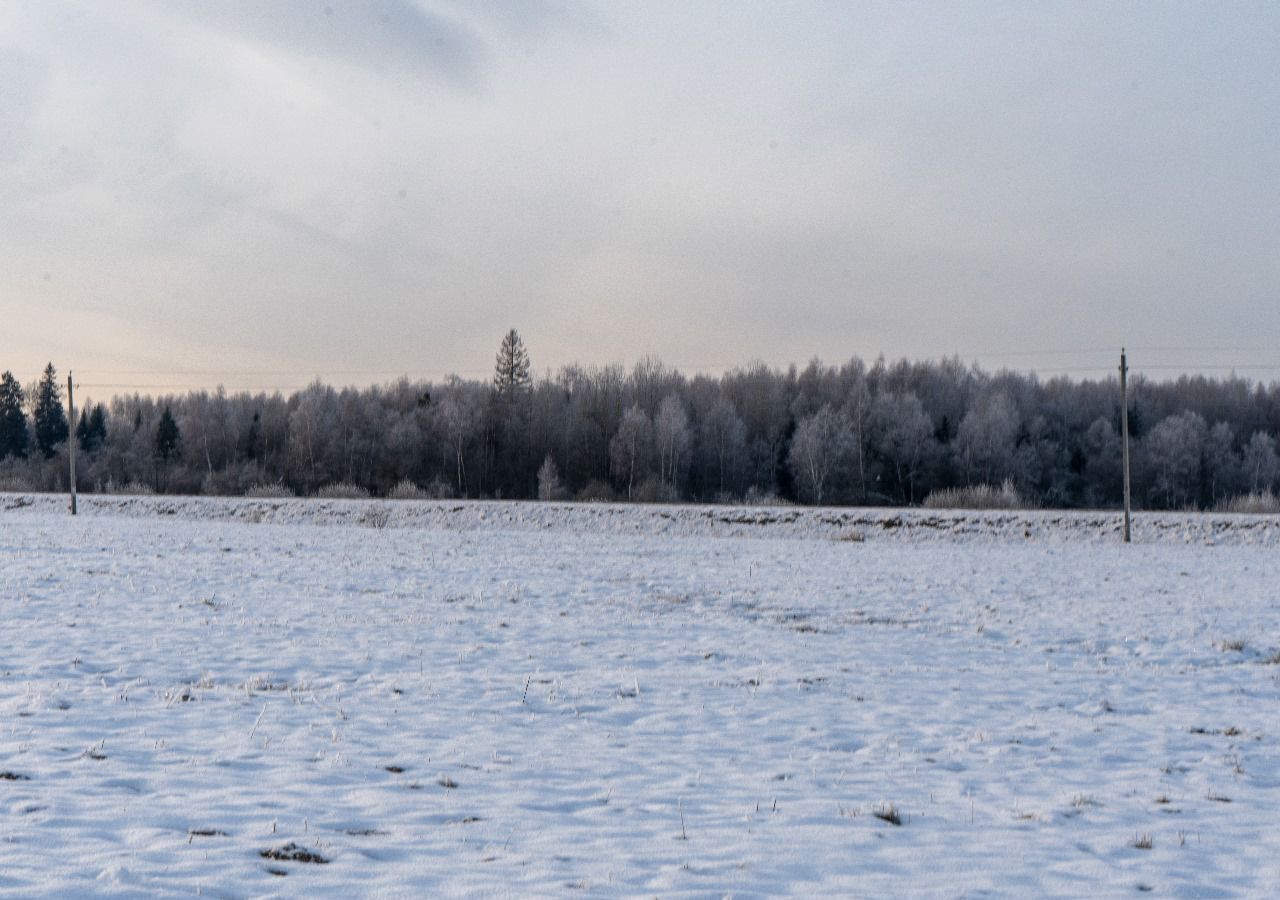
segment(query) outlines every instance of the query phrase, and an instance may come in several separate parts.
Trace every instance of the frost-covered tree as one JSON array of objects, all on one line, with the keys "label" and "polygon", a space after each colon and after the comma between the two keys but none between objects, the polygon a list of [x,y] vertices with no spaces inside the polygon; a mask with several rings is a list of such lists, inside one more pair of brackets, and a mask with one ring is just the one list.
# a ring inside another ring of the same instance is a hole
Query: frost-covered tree
[{"label": "frost-covered tree", "polygon": [[709,481],[714,485],[716,498],[725,496],[735,484],[735,473],[745,450],[745,426],[731,402],[723,397],[715,401],[701,423],[699,437],[705,467],[709,469]]},{"label": "frost-covered tree", "polygon": [[1240,457],[1235,450],[1235,434],[1228,422],[1218,422],[1210,428],[1205,438],[1201,456],[1199,495],[1201,507],[1210,508],[1220,501],[1233,496],[1240,491],[1243,475]]},{"label": "frost-covered tree", "polygon": [[793,476],[805,495],[813,504],[821,505],[831,477],[838,467],[846,464],[853,451],[854,437],[849,421],[843,411],[837,411],[825,403],[818,411],[800,421],[792,439],[788,460]]},{"label": "frost-covered tree", "polygon": [[460,390],[456,388],[435,406],[433,420],[434,426],[443,439],[442,444],[446,449],[444,454],[458,493],[463,496],[467,496],[467,476],[465,458],[465,451],[479,424],[479,411],[465,391]]},{"label": "frost-covered tree", "polygon": [[687,414],[683,403],[674,392],[663,398],[654,421],[654,435],[659,465],[659,479],[673,498],[678,496],[688,462],[688,455],[691,438]]},{"label": "frost-covered tree", "polygon": [[996,391],[981,399],[976,406],[968,411],[959,424],[952,447],[960,470],[969,484],[998,484],[1013,474],[1020,420],[1016,406],[1004,391]]},{"label": "frost-covered tree", "polygon": [[1255,431],[1245,449],[1243,459],[1243,468],[1248,489],[1254,493],[1271,491],[1280,475],[1280,457],[1277,453],[1277,442],[1272,436],[1262,431]]},{"label": "frost-covered tree", "polygon": [[617,432],[610,443],[610,454],[614,472],[620,484],[625,485],[628,500],[633,499],[634,489],[647,472],[647,466],[653,439],[653,425],[647,414],[636,404],[627,410]]},{"label": "frost-covered tree", "polygon": [[762,362],[757,361],[726,374],[720,383],[721,391],[739,413],[745,429],[747,474],[749,483],[762,493],[769,494],[778,491],[779,477],[784,471],[786,437],[793,421],[790,408],[792,381],[786,374],[775,372]]},{"label": "frost-covered tree", "polygon": [[1149,483],[1148,495],[1154,504],[1167,508],[1181,508],[1196,498],[1202,455],[1208,430],[1205,420],[1197,413],[1188,411],[1178,415],[1166,417],[1153,427],[1142,443]]},{"label": "frost-covered tree", "polygon": [[332,467],[332,447],[337,437],[337,394],[332,387],[315,381],[294,397],[290,404],[292,408],[288,418],[289,465],[293,474],[291,481],[309,493],[331,479],[336,481],[336,472]]},{"label": "frost-covered tree", "polygon": [[1121,495],[1123,474],[1121,437],[1108,417],[1099,417],[1088,428],[1081,441],[1083,475],[1085,480],[1084,501],[1086,506],[1101,507],[1116,502]]},{"label": "frost-covered tree", "polygon": [[[523,348],[509,332],[507,378],[429,383],[403,379],[388,385],[336,390],[319,382],[289,396],[198,391],[177,397],[116,396],[98,423],[99,407],[87,403],[74,435],[87,452],[78,469],[83,484],[104,489],[157,481],[156,431],[166,405],[182,429],[183,454],[167,463],[165,489],[228,494],[282,482],[293,492],[308,493],[337,480],[349,480],[379,496],[406,478],[439,494],[458,492],[472,496],[536,497],[539,490],[538,468],[551,454],[565,490],[602,496],[629,483],[633,499],[729,498],[749,487],[790,499],[817,500],[813,479],[802,475],[809,430],[797,427],[826,407],[849,421],[854,449],[822,480],[822,502],[912,503],[932,490],[1013,476],[1020,490],[1048,505],[1116,506],[1120,501],[1118,381],[1036,377],[1007,371],[991,375],[957,360],[822,364],[774,369],[757,362],[717,378],[703,374],[689,379],[650,356],[632,368],[569,366],[529,386]],[[1196,376],[1154,383],[1136,374],[1132,379],[1130,427],[1133,441],[1135,496],[1155,505],[1212,505],[1235,493],[1280,487],[1276,441],[1280,434],[1280,387]],[[39,386],[20,386],[12,376],[0,381],[1,481],[54,488],[65,466],[57,458],[58,439],[37,451],[31,425]],[[632,471],[627,452],[626,411],[636,407],[652,420],[652,438]],[[62,413],[55,377],[43,379],[54,401],[40,407]],[[1148,442],[1154,424],[1189,416],[1181,425],[1167,424]],[[1181,454],[1180,435],[1199,449]],[[24,429],[30,457],[20,456]]]},{"label": "frost-covered tree", "polygon": [[22,459],[27,457],[29,441],[29,435],[26,417],[24,410],[25,394],[20,384],[10,371],[6,370],[0,377],[0,460],[12,457]]},{"label": "frost-covered tree", "polygon": [[862,361],[855,358],[843,370],[843,380],[847,386],[845,392],[844,414],[849,423],[852,437],[853,473],[856,502],[866,503],[868,482],[871,475],[868,456],[869,446],[869,429],[873,407],[873,398],[869,381]]},{"label": "frost-covered tree", "polygon": [[875,450],[891,474],[899,503],[915,503],[916,482],[936,445],[933,425],[919,397],[913,392],[886,392],[877,396],[872,413],[872,426]]},{"label": "frost-covered tree", "polygon": [[538,499],[542,501],[555,501],[563,499],[565,492],[553,457],[549,452],[545,458],[537,473],[538,487]]}]

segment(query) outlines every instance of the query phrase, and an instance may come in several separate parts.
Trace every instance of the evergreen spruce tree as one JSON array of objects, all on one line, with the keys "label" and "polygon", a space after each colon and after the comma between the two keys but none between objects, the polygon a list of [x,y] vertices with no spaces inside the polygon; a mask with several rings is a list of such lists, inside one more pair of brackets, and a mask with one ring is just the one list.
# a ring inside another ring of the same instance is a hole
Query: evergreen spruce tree
[{"label": "evergreen spruce tree", "polygon": [[156,489],[163,493],[167,486],[168,465],[179,456],[180,431],[169,407],[166,406],[157,426],[154,439],[156,463]]},{"label": "evergreen spruce tree", "polygon": [[180,431],[169,407],[166,406],[157,427],[155,439],[156,456],[163,463],[168,463],[177,457],[180,438]]},{"label": "evergreen spruce tree", "polygon": [[93,452],[101,448],[105,442],[106,434],[106,410],[102,404],[96,404],[91,409],[87,408],[82,411],[75,432],[80,449],[87,453]]},{"label": "evergreen spruce tree", "polygon": [[70,434],[70,430],[62,403],[60,386],[53,366],[50,362],[44,371],[36,390],[35,403],[33,414],[35,429],[36,443],[45,458],[50,458],[55,454],[57,446],[67,441]]},{"label": "evergreen spruce tree", "polygon": [[261,438],[261,413],[255,411],[249,428],[242,442],[242,452],[247,460],[257,460]]},{"label": "evergreen spruce tree", "polygon": [[78,421],[75,431],[75,434],[80,450],[84,452],[89,452],[90,448],[88,413],[88,409],[82,409]]},{"label": "evergreen spruce tree", "polygon": [[5,371],[0,377],[0,460],[10,457],[27,458],[29,435],[26,418],[24,411],[25,395],[20,385],[10,371]]},{"label": "evergreen spruce tree", "polygon": [[89,436],[92,450],[96,450],[105,445],[107,436],[107,411],[105,406],[100,403],[94,405],[89,421]]},{"label": "evergreen spruce tree", "polygon": [[513,327],[503,338],[496,359],[494,385],[500,396],[509,397],[530,387],[532,382],[530,360],[526,349],[517,331]]}]

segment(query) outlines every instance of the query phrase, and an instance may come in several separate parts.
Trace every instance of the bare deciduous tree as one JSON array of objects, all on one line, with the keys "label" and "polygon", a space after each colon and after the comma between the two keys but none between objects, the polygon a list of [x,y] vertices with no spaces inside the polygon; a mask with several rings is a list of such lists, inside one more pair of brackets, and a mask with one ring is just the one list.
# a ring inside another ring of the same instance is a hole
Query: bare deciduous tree
[{"label": "bare deciduous tree", "polygon": [[625,484],[627,500],[633,499],[634,489],[639,480],[643,478],[653,437],[653,425],[647,414],[637,405],[633,405],[625,413],[617,432],[610,444],[610,452],[615,474],[621,483]]},{"label": "bare deciduous tree", "polygon": [[788,461],[794,476],[811,502],[821,506],[829,480],[836,469],[847,462],[853,451],[854,438],[847,416],[841,411],[836,411],[828,404],[824,404],[818,411],[800,422],[792,439]]}]

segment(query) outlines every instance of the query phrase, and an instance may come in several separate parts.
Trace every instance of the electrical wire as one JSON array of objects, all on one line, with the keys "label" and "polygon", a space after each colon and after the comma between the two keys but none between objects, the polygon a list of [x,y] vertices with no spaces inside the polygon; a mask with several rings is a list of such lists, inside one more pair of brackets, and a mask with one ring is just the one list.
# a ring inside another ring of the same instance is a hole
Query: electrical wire
[{"label": "electrical wire", "polygon": [[[77,381],[78,388],[136,392],[209,390],[211,381],[226,390],[240,392],[293,392],[302,390],[317,380],[355,376],[434,383],[453,377],[486,378],[490,370],[480,368],[431,372],[377,368],[311,369],[291,368],[265,369],[194,369],[174,370],[152,369],[104,369],[78,370],[96,380]],[[1248,360],[1230,364],[1215,362],[1174,364],[1160,359],[1143,365],[1140,354],[1213,354],[1219,356],[1236,353],[1276,353],[1277,347],[1251,346],[1176,346],[1134,345],[1126,348],[1132,373],[1183,373],[1189,375],[1207,372],[1254,373],[1280,373],[1280,362]],[[988,351],[966,354],[954,350],[952,356],[975,361],[1010,359],[1080,357],[1118,353],[1117,347],[1079,347],[1052,349]],[[1000,366],[996,371],[1028,375],[1100,375],[1115,372],[1118,363],[1039,366]],[[696,374],[733,372],[744,368],[742,361],[733,364],[705,363],[698,365],[665,364],[670,371]],[[779,366],[765,363],[772,370],[785,371],[792,363]],[[150,377],[171,379],[158,382],[129,380]],[[262,382],[243,383],[261,377]]]}]

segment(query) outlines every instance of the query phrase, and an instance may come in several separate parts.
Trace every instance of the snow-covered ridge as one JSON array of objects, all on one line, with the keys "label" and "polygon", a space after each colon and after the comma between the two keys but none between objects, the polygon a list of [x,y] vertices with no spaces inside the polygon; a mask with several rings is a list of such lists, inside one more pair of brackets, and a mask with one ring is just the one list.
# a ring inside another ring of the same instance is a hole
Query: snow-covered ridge
[{"label": "snow-covered ridge", "polygon": [[[1123,515],[1113,511],[978,511],[872,508],[753,507],[713,505],[652,505],[449,500],[441,501],[274,499],[203,497],[82,495],[79,499],[80,515],[138,518],[175,517],[185,520],[232,521],[279,524],[346,525],[413,529],[551,531],[586,533],[869,541],[1007,541],[1011,539],[1069,541],[1119,541]],[[1280,545],[1280,517],[1269,515],[1139,512],[1133,518],[1133,540],[1142,543]],[[65,494],[0,494],[0,514],[53,513],[67,508]]]}]

